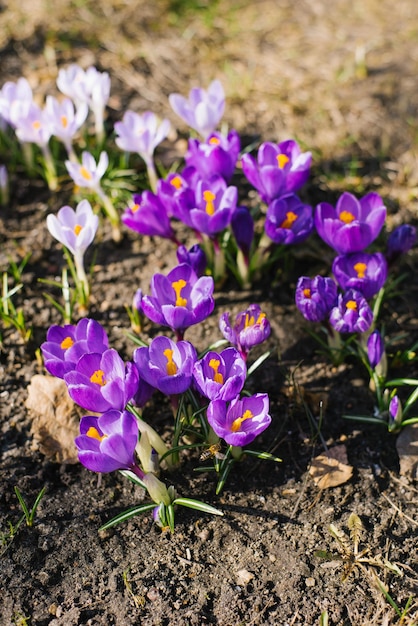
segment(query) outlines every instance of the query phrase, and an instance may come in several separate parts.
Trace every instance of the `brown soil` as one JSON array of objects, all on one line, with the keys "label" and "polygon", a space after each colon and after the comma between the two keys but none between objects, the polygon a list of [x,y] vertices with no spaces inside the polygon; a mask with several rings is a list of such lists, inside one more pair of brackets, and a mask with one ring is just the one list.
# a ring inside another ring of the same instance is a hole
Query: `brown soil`
[{"label": "brown soil", "polygon": [[[19,170],[12,177],[12,199],[0,218],[1,268],[31,252],[17,300],[34,332],[28,345],[11,328],[4,328],[0,363],[1,488],[0,499],[0,623],[36,626],[166,625],[314,625],[327,610],[330,626],[417,624],[417,485],[400,475],[395,436],[380,428],[342,419],[342,413],[372,413],[373,403],[364,371],[354,363],[332,368],[319,353],[292,301],[296,278],[309,268],[311,260],[301,253],[290,274],[275,273],[249,291],[239,291],[231,280],[216,296],[216,309],[212,317],[185,335],[200,350],[219,338],[218,317],[224,310],[235,314],[252,302],[260,303],[272,322],[272,334],[267,344],[273,355],[249,382],[250,392],[269,392],[273,425],[257,442],[257,449],[269,449],[284,459],[281,464],[245,461],[233,471],[222,494],[216,498],[213,476],[193,472],[199,465],[198,454],[185,457],[181,471],[163,477],[184,496],[201,499],[222,509],[224,517],[216,518],[181,508],[177,513],[175,533],[162,532],[144,515],[100,534],[96,530],[115,514],[141,501],[144,494],[117,474],[103,476],[101,481],[78,464],[58,464],[41,453],[31,434],[32,414],[26,409],[27,389],[34,374],[45,373],[36,352],[49,326],[62,320],[43,295],[46,288],[37,280],[61,274],[62,252],[46,231],[45,216],[71,200],[71,185],[51,195],[40,180],[28,181]],[[201,2],[176,0],[151,3],[61,1],[52,12],[48,2],[19,3],[12,0],[0,8],[2,81],[27,76],[37,94],[55,93],[56,70],[72,61],[109,71],[113,81],[108,123],[119,118],[127,107],[140,111],[151,109],[176,121],[168,106],[167,95],[220,77],[227,91],[226,121],[243,135],[276,141],[294,137],[314,153],[315,167],[304,196],[313,204],[347,189],[359,195],[374,188],[384,197],[389,210],[388,227],[414,221],[417,207],[416,137],[418,114],[416,93],[418,4],[414,0],[318,1]],[[170,270],[177,262],[171,244],[125,232],[122,246],[114,245],[103,222],[96,251],[91,315],[107,328],[112,346],[129,359],[134,347],[126,335],[130,323],[125,309],[138,286],[147,292],[153,272]],[[361,546],[399,566],[402,579],[386,569],[375,570],[401,612],[412,596],[409,614],[401,619],[378,588],[371,568],[353,568],[344,582],[342,561],[318,558],[317,550],[339,551],[327,528],[332,523],[343,530],[354,511],[366,527]],[[403,291],[385,304],[383,318],[390,336],[399,338],[394,348],[407,348],[418,339],[416,313],[418,300],[417,255],[412,251],[398,270],[408,276]],[[353,478],[338,487],[319,490],[307,472],[312,458],[324,451],[324,445],[345,444]],[[47,487],[32,528],[21,525],[11,542],[8,534],[22,515],[13,489],[16,485],[31,504],[43,486]],[[160,396],[145,409],[145,418],[169,436],[170,410]],[[311,418],[291,390],[292,378],[306,388]],[[160,160],[169,163],[182,147],[171,140],[159,151]],[[144,339],[159,332],[149,324],[144,327]],[[327,402],[321,423],[319,401]],[[407,375],[417,377],[417,366],[413,364]]]}]

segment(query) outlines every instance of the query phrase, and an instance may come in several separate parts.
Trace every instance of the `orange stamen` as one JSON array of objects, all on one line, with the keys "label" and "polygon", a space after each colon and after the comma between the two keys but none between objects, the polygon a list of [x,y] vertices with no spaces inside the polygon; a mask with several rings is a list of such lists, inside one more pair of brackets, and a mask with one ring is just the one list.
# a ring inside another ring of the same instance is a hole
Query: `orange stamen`
[{"label": "orange stamen", "polygon": [[167,348],[163,353],[167,360],[166,370],[168,375],[171,376],[176,374],[178,369],[176,365],[173,360],[173,350]]},{"label": "orange stamen", "polygon": [[285,165],[289,162],[290,159],[284,154],[278,154],[276,158],[277,158],[278,165],[280,169],[283,169]]},{"label": "orange stamen", "polygon": [[347,211],[342,211],[339,216],[340,220],[346,224],[350,224],[351,222],[355,220],[355,217],[351,212]]},{"label": "orange stamen", "polygon": [[286,219],[281,223],[280,228],[286,229],[290,229],[291,228],[293,223],[297,220],[298,216],[292,211],[288,211],[286,214]]},{"label": "orange stamen", "polygon": [[349,300],[346,304],[346,308],[349,309],[353,310],[357,310],[357,303],[353,300]]},{"label": "orange stamen", "polygon": [[220,384],[224,384],[224,379],[223,375],[219,372],[218,373],[218,369],[220,365],[220,361],[214,358],[209,361],[209,367],[213,369],[214,373],[213,378],[214,381]]},{"label": "orange stamen", "polygon": [[254,416],[250,410],[246,410],[243,415],[242,417],[237,418],[232,422],[231,427],[231,431],[233,432],[237,432],[241,427],[242,422],[243,422],[248,419],[250,419]]},{"label": "orange stamen", "polygon": [[104,376],[105,375],[103,370],[99,369],[94,372],[93,373],[90,378],[91,382],[99,385],[100,386],[104,386],[106,383]]},{"label": "orange stamen", "polygon": [[185,287],[187,283],[184,279],[179,279],[179,280],[172,283],[172,286],[175,292],[176,296],[176,300],[175,305],[178,306],[186,306],[187,304],[187,299],[181,297],[181,290]]},{"label": "orange stamen", "polygon": [[73,232],[74,232],[77,237],[81,231],[83,227],[81,225],[77,224],[74,227]]},{"label": "orange stamen", "polygon": [[60,346],[63,350],[67,350],[69,348],[74,344],[74,340],[69,336],[68,336],[61,342]]},{"label": "orange stamen", "polygon": [[357,262],[353,267],[354,270],[356,271],[358,278],[365,278],[367,268],[367,264],[361,262]]},{"label": "orange stamen", "polygon": [[206,190],[203,194],[204,199],[206,202],[206,209],[205,207],[206,213],[210,216],[214,214],[215,210],[214,201],[216,197],[214,193],[210,190]]},{"label": "orange stamen", "polygon": [[98,431],[95,427],[91,426],[86,433],[87,436],[96,440],[101,441],[105,438],[108,436],[104,434],[102,435],[100,435]]}]

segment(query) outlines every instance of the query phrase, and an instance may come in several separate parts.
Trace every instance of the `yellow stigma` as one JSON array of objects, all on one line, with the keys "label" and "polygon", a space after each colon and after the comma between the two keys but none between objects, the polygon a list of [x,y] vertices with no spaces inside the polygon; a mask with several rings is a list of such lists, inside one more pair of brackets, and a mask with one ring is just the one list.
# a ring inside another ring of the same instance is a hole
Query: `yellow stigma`
[{"label": "yellow stigma", "polygon": [[349,300],[346,304],[346,308],[348,309],[355,310],[357,309],[357,303],[353,300]]},{"label": "yellow stigma", "polygon": [[87,436],[96,440],[101,441],[105,438],[108,436],[104,434],[102,435],[100,435],[98,431],[95,427],[91,426],[86,433]]},{"label": "yellow stigma", "polygon": [[38,120],[37,120],[32,123],[32,125],[33,129],[38,130],[42,127],[40,126],[42,126],[40,121]]},{"label": "yellow stigma", "polygon": [[223,375],[219,372],[218,373],[218,369],[220,365],[220,361],[214,358],[209,361],[209,367],[212,368],[214,373],[213,378],[214,381],[222,385],[224,383],[224,379]]},{"label": "yellow stigma", "polygon": [[220,139],[216,137],[213,137],[209,139],[208,143],[212,145],[219,145],[220,143]]},{"label": "yellow stigma", "polygon": [[107,383],[106,382],[104,378],[104,371],[100,369],[94,371],[92,375],[90,376],[90,380],[91,382],[99,385],[99,386],[103,386]]},{"label": "yellow stigma", "polygon": [[285,165],[289,162],[290,159],[284,154],[278,154],[276,158],[277,158],[278,165],[280,169],[283,169]]},{"label": "yellow stigma", "polygon": [[67,116],[63,115],[61,117],[61,123],[64,128],[66,128],[68,125],[68,120]]},{"label": "yellow stigma", "polygon": [[137,212],[140,208],[140,204],[135,203],[131,208],[131,210],[133,213]]},{"label": "yellow stigma", "polygon": [[286,229],[290,229],[291,228],[293,223],[297,220],[298,216],[292,211],[288,211],[286,214],[286,219],[281,223],[280,228]]},{"label": "yellow stigma", "polygon": [[237,418],[232,422],[231,426],[231,430],[232,432],[236,432],[240,430],[242,422],[243,422],[248,419],[250,419],[254,416],[250,410],[246,410],[243,415],[242,417]]},{"label": "yellow stigma", "polygon": [[92,179],[92,175],[83,165],[80,169],[80,173],[83,178],[87,180],[91,180]]},{"label": "yellow stigma", "polygon": [[357,277],[360,278],[365,278],[367,268],[367,264],[366,263],[358,262],[353,267],[353,268],[357,274]]},{"label": "yellow stigma", "polygon": [[215,210],[214,201],[216,197],[214,193],[210,190],[206,190],[203,194],[204,199],[206,202],[206,209],[205,207],[206,213],[210,216],[214,214]]},{"label": "yellow stigma", "polygon": [[246,328],[250,326],[252,326],[256,324],[260,324],[262,321],[266,316],[266,314],[262,313],[260,313],[256,321],[253,316],[251,316],[250,317],[248,313],[246,315],[244,327]]},{"label": "yellow stigma", "polygon": [[172,180],[171,178],[170,184],[178,190],[182,188],[182,181],[180,177],[179,176],[175,176]]},{"label": "yellow stigma", "polygon": [[345,223],[348,224],[355,220],[355,217],[351,212],[347,211],[342,211],[339,216],[340,220]]},{"label": "yellow stigma", "polygon": [[178,306],[186,306],[187,304],[187,299],[181,297],[181,290],[185,287],[187,283],[184,279],[180,279],[177,281],[172,282],[172,286],[175,292],[176,296],[176,300],[175,305]]},{"label": "yellow stigma", "polygon": [[308,298],[309,300],[311,297],[311,289],[309,288],[305,288],[304,290],[303,288],[303,293],[304,297]]},{"label": "yellow stigma", "polygon": [[68,336],[61,342],[60,347],[64,350],[66,350],[71,347],[74,343],[73,339],[69,336]]},{"label": "yellow stigma", "polygon": [[167,360],[166,370],[168,375],[171,376],[176,374],[177,372],[177,367],[173,360],[173,350],[167,348],[163,353]]},{"label": "yellow stigma", "polygon": [[81,225],[77,224],[74,227],[73,231],[76,236],[78,236],[81,231],[83,227]]}]

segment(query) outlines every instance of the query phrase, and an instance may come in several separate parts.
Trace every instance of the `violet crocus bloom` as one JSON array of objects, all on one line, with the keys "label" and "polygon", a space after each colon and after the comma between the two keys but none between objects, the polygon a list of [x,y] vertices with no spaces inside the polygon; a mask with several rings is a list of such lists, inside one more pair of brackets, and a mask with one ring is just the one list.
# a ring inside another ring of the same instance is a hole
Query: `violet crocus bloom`
[{"label": "violet crocus bloom", "polygon": [[182,263],[169,272],[167,276],[156,273],[151,280],[151,296],[144,295],[142,299],[142,310],[145,315],[154,322],[163,326],[167,326],[181,334],[185,329],[206,319],[213,312],[215,302],[213,297],[214,285],[213,277],[207,276],[198,277],[190,265]]},{"label": "violet crocus bloom", "polygon": [[58,74],[57,85],[61,92],[72,99],[76,104],[77,108],[86,103],[93,113],[95,120],[95,128],[97,140],[102,141],[104,137],[104,115],[106,106],[109,99],[111,83],[109,74],[106,72],[99,72],[93,65],[84,71],[81,67],[76,64],[72,64],[67,68],[60,69]]},{"label": "violet crocus bloom", "polygon": [[390,400],[388,412],[389,412],[389,422],[388,426],[390,431],[394,431],[398,429],[402,423],[403,411],[402,404],[398,396],[394,395]]},{"label": "violet crocus bloom", "polygon": [[391,262],[399,256],[407,252],[415,245],[417,238],[416,228],[409,224],[402,224],[390,233],[387,243],[387,257],[389,262]]},{"label": "violet crocus bloom", "polygon": [[[187,217],[191,210],[195,205],[195,191],[194,193],[195,182],[199,179],[197,171],[193,169],[194,176],[193,180],[186,179],[182,173],[171,173],[164,179],[159,179],[157,185],[157,194],[165,208],[168,216],[175,217],[181,221],[185,221],[182,218],[184,212]],[[187,168],[187,172],[191,174],[192,168]]]},{"label": "violet crocus bloom", "polygon": [[47,217],[47,227],[52,236],[65,246],[75,256],[83,256],[86,250],[93,240],[97,231],[99,219],[94,213],[90,204],[87,200],[82,200],[77,206],[75,210],[68,206],[61,207],[57,215],[49,214]]},{"label": "violet crocus bloom", "polygon": [[268,142],[262,144],[258,151],[257,160],[250,154],[243,155],[242,160],[243,171],[246,177],[259,193],[262,200],[268,204],[283,195],[295,192],[303,186],[308,179],[312,157],[310,152],[301,153],[299,145],[293,140],[289,140],[276,144]]},{"label": "violet crocus bloom", "polygon": [[136,349],[133,356],[134,362],[138,370],[140,378],[150,385],[163,393],[168,395],[181,394],[191,386],[193,367],[197,357],[195,348],[192,344],[186,341],[181,341],[175,342],[169,338],[164,336],[157,336],[151,343],[149,347],[141,347]]},{"label": "violet crocus bloom", "polygon": [[79,461],[88,469],[95,472],[106,473],[118,470],[131,470],[142,478],[143,472],[137,467],[135,459],[135,448],[138,442],[139,432],[136,417],[127,411],[110,410],[99,417],[91,415],[82,417],[80,423],[80,435],[74,440],[77,448]]},{"label": "violet crocus bloom", "polygon": [[211,400],[218,400],[229,401],[235,399],[241,391],[245,383],[247,370],[245,362],[239,352],[235,348],[230,347],[219,353],[211,351],[205,354],[203,358],[197,361],[194,366],[193,373],[194,384],[202,395]]},{"label": "violet crocus bloom", "polygon": [[109,159],[106,152],[101,152],[99,159],[97,163],[93,155],[86,151],[82,152],[82,160],[81,164],[77,162],[73,162],[69,160],[65,160],[65,165],[69,174],[73,180],[75,184],[82,188],[87,188],[92,190],[101,195],[101,189],[100,182],[109,164]]},{"label": "violet crocus bloom", "polygon": [[52,129],[49,118],[46,112],[33,102],[31,102],[28,107],[24,104],[20,109],[16,108],[14,115],[14,122],[16,135],[21,142],[33,143],[42,148],[46,148],[52,134]]},{"label": "violet crocus bloom", "polygon": [[168,239],[176,242],[175,234],[173,229],[165,207],[158,196],[147,190],[140,194],[133,195],[133,204],[126,208],[121,218],[122,222],[130,229],[142,235],[157,236]]},{"label": "violet crocus bloom", "polygon": [[122,121],[116,122],[114,126],[116,134],[115,142],[120,149],[125,151],[138,153],[143,159],[148,167],[152,164],[153,155],[156,147],[166,138],[170,130],[170,122],[166,119],[160,120],[154,113],[149,111],[141,114],[129,110],[124,113]]},{"label": "violet crocus bloom", "polygon": [[371,299],[383,286],[387,278],[388,269],[386,259],[382,253],[369,254],[362,252],[352,254],[337,256],[334,260],[332,268],[333,273],[338,283],[343,290],[354,289],[362,293],[367,300]]},{"label": "violet crocus bloom", "polygon": [[349,254],[362,251],[377,238],[386,219],[386,209],[380,196],[373,192],[358,200],[350,193],[345,192],[340,197],[335,208],[327,203],[320,203],[316,208],[314,219],[316,229],[320,237],[332,248],[340,254]]},{"label": "violet crocus bloom", "polygon": [[271,424],[271,417],[268,412],[269,410],[269,399],[267,394],[257,394],[241,399],[235,399],[228,405],[224,400],[215,400],[210,403],[207,410],[207,418],[209,423],[216,435],[223,439],[230,445],[237,447],[242,447],[249,444],[262,432]]},{"label": "violet crocus bloom", "polygon": [[247,262],[249,262],[250,251],[254,236],[254,220],[248,208],[244,206],[237,207],[232,216],[231,223],[231,228],[239,249],[241,250]]},{"label": "violet crocus bloom", "polygon": [[128,402],[132,399],[137,390],[139,377],[138,372],[134,364],[130,362],[125,364],[116,350],[108,349],[101,354],[97,353],[91,353],[81,356],[74,369],[65,375],[64,379],[67,385],[70,397],[79,405],[87,410],[102,413],[112,409],[123,410]]},{"label": "violet crocus bloom", "polygon": [[188,250],[184,245],[178,246],[176,253],[179,264],[186,263],[192,267],[198,277],[203,276],[205,272],[207,265],[207,259],[205,253],[199,244],[195,244]]},{"label": "violet crocus bloom", "polygon": [[16,82],[8,81],[4,84],[0,91],[0,115],[8,124],[14,128],[16,125],[15,120],[19,117],[26,117],[29,111],[29,108],[33,100],[33,94],[29,83],[26,78],[21,77]]},{"label": "violet crocus bloom", "polygon": [[92,352],[101,353],[108,349],[108,338],[106,333],[102,326],[96,321],[88,318],[83,318],[76,325],[52,326],[47,331],[46,341],[40,345],[44,360],[44,364],[47,371],[54,376],[62,379],[66,373],[74,369],[80,357],[84,354]]},{"label": "violet crocus bloom", "polygon": [[200,88],[193,88],[189,93],[189,99],[177,93],[170,94],[169,99],[170,105],[174,112],[205,139],[214,131],[223,115],[225,106],[225,95],[222,85],[219,80],[215,80],[210,83],[208,90]]},{"label": "violet crocus bloom", "polygon": [[331,278],[319,276],[312,278],[303,276],[298,279],[295,295],[295,299],[297,307],[307,321],[314,322],[319,322],[324,320],[335,305],[337,301],[337,285]]},{"label": "violet crocus bloom", "polygon": [[84,267],[84,255],[87,248],[92,242],[97,231],[99,221],[98,216],[94,214],[90,204],[87,200],[82,200],[77,206],[75,212],[71,207],[67,206],[62,207],[58,212],[57,216],[51,214],[47,216],[47,227],[52,236],[65,246],[74,255],[74,261],[78,279],[83,286],[85,295],[88,296],[90,290],[89,283]]},{"label": "violet crocus bloom", "polygon": [[216,176],[207,181],[199,181],[196,187],[195,199],[196,203],[194,208],[190,211],[188,224],[198,232],[205,234],[211,237],[222,231],[230,224],[232,216],[236,208],[238,196],[238,191],[236,187],[232,186],[227,187],[226,183],[222,177]]},{"label": "violet crocus bloom", "polygon": [[188,149],[185,155],[186,164],[195,168],[203,179],[208,179],[215,175],[222,176],[227,183],[230,180],[235,170],[236,165],[240,150],[240,139],[238,134],[235,130],[231,130],[226,137],[218,132],[211,133],[205,142],[201,142],[197,139],[189,139]]},{"label": "violet crocus bloom", "polygon": [[331,310],[329,320],[330,324],[337,332],[344,333],[351,333],[355,332],[362,333],[369,329],[373,321],[373,312],[362,294],[354,289],[350,289],[344,294],[339,294],[337,305]]},{"label": "violet crocus bloom", "polygon": [[232,345],[238,349],[245,361],[251,348],[267,339],[271,333],[270,323],[258,304],[251,304],[247,309],[236,316],[235,323],[231,325],[229,313],[225,313],[221,315],[219,323],[220,330],[223,335]]},{"label": "violet crocus bloom", "polygon": [[73,138],[86,119],[88,114],[88,107],[86,103],[81,103],[76,112],[73,103],[71,99],[66,98],[60,102],[52,96],[47,96],[45,109],[53,135],[63,142],[70,159],[76,162],[77,158],[72,147]]},{"label": "violet crocus bloom", "polygon": [[385,353],[385,347],[383,338],[381,334],[378,330],[374,330],[370,335],[367,342],[367,353],[370,366],[373,371],[380,362]]},{"label": "violet crocus bloom", "polygon": [[298,196],[294,194],[289,194],[273,201],[269,204],[265,221],[265,231],[267,235],[274,243],[287,245],[300,243],[306,239],[311,233],[313,229],[313,212],[311,206],[302,203]]}]

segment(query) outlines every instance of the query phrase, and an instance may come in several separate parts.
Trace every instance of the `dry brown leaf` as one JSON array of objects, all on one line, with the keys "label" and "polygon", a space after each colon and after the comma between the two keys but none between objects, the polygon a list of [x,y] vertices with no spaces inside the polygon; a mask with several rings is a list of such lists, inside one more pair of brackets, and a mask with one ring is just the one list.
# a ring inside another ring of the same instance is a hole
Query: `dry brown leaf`
[{"label": "dry brown leaf", "polygon": [[337,486],[345,483],[352,477],[353,469],[348,463],[346,448],[344,445],[338,445],[328,450],[326,454],[322,454],[316,457],[312,460],[309,472],[315,483],[320,489],[324,489]]},{"label": "dry brown leaf", "polygon": [[74,439],[79,434],[80,410],[73,402],[69,396],[65,382],[61,379],[42,375],[34,375],[28,388],[28,397],[25,405],[33,414],[31,432],[37,445],[42,453],[50,460],[60,463],[76,463],[78,459]]},{"label": "dry brown leaf", "polygon": [[418,423],[405,426],[397,437],[396,448],[399,456],[400,466],[400,474],[410,479],[414,480],[418,480]]}]

